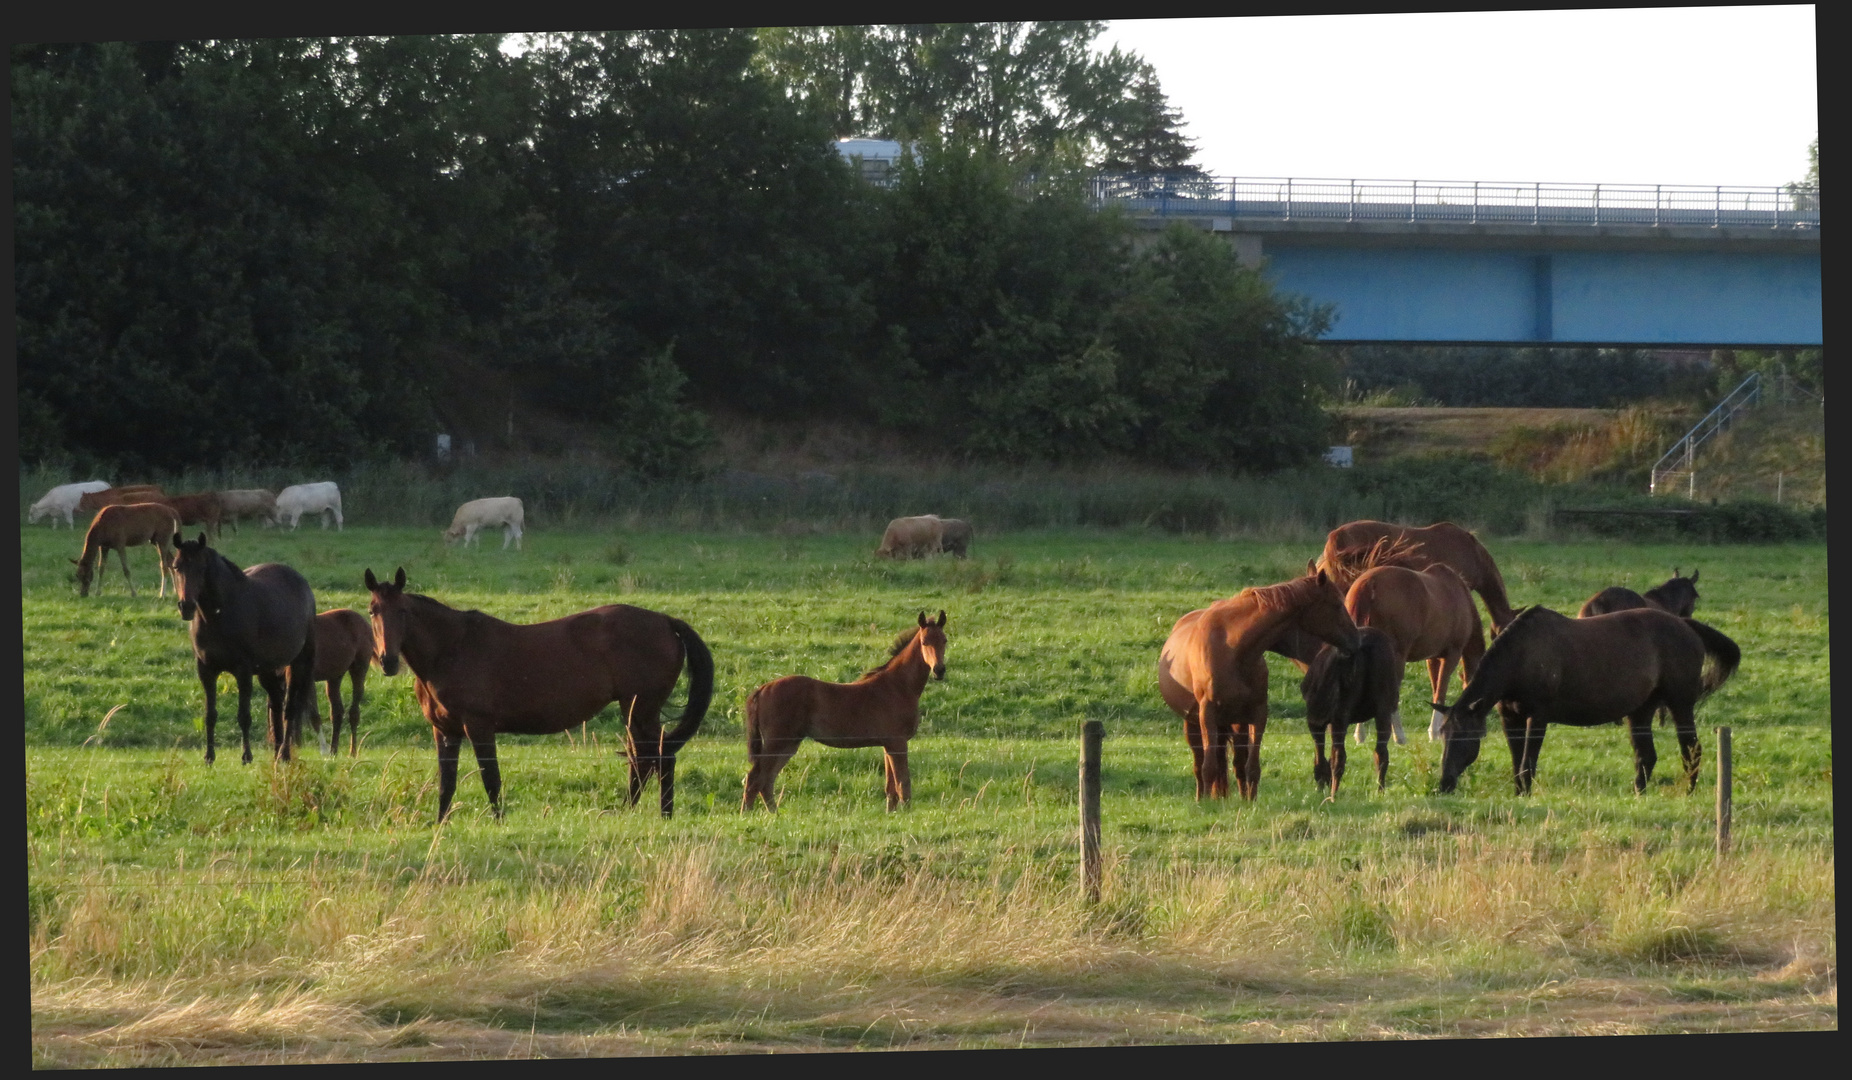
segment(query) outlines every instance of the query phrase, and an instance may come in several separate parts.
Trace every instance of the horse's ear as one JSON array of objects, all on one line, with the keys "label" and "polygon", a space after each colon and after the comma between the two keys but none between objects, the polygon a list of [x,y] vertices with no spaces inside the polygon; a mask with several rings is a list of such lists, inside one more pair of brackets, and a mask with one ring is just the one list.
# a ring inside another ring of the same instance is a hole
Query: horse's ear
[{"label": "horse's ear", "polygon": [[918,625],[922,628],[926,627],[927,623],[926,613],[923,610],[918,613]]},{"label": "horse's ear", "polygon": [[183,534],[179,532],[175,532],[172,536],[170,541],[171,545],[177,547],[184,542]]},{"label": "horse's ear", "polygon": [[1315,571],[1317,583],[1321,586],[1328,584],[1329,579],[1326,573],[1322,568]]},{"label": "horse's ear", "polygon": [[364,582],[367,589],[371,592],[376,592],[379,588],[380,584],[373,572],[369,567],[364,571]]},{"label": "horse's ear", "polygon": [[207,546],[207,534],[202,530],[200,534],[199,533],[198,543],[202,548]]},{"label": "horse's ear", "polygon": [[1695,584],[1699,576],[1699,570],[1694,569],[1693,573],[1688,579],[1691,584]]},{"label": "horse's ear", "polygon": [[1315,573],[1317,569],[1317,562],[1316,558],[1308,558],[1307,567],[1308,575]]},{"label": "horse's ear", "polygon": [[402,566],[398,567],[395,575],[394,584],[395,588],[402,590],[405,586],[406,582],[406,574]]},{"label": "horse's ear", "polygon": [[938,614],[937,621],[937,626],[942,629],[946,625],[947,617],[945,610],[941,609]]}]

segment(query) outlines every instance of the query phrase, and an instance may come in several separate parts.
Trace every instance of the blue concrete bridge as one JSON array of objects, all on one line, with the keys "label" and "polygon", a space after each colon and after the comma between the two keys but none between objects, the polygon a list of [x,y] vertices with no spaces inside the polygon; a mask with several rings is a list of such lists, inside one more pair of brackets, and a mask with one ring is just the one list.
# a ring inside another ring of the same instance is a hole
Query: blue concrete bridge
[{"label": "blue concrete bridge", "polygon": [[1120,207],[1149,229],[1179,222],[1227,236],[1244,262],[1262,266],[1279,288],[1336,306],[1336,320],[1325,341],[1688,347],[1820,346],[1822,339],[1820,193],[1774,188],[1226,178],[1194,176],[1102,175],[1092,181],[1095,203]]}]

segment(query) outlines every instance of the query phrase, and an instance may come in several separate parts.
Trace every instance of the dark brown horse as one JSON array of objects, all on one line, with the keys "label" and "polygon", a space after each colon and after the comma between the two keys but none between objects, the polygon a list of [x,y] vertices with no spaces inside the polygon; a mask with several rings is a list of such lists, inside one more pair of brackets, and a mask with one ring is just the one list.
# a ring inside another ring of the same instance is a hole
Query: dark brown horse
[{"label": "dark brown horse", "polygon": [[1349,651],[1357,646],[1357,628],[1345,610],[1341,593],[1322,570],[1275,586],[1247,589],[1204,610],[1195,620],[1181,619],[1160,654],[1160,690],[1168,679],[1175,686],[1165,699],[1177,710],[1185,691],[1194,702],[1202,755],[1197,792],[1225,798],[1226,785],[1217,794],[1215,781],[1230,768],[1243,799],[1255,799],[1260,775],[1260,747],[1267,719],[1267,671],[1264,654],[1294,628]]},{"label": "dark brown horse", "polygon": [[[1359,627],[1359,647],[1348,655],[1328,645],[1322,647],[1307,670],[1300,687],[1307,709],[1307,723],[1315,745],[1314,781],[1335,799],[1346,765],[1345,733],[1354,723],[1361,743],[1364,723],[1375,721],[1376,741],[1374,756],[1379,791],[1385,789],[1390,731],[1400,729],[1399,698],[1406,663],[1390,636],[1373,627]],[[1329,762],[1325,755],[1325,738],[1329,731],[1333,748]]]},{"label": "dark brown horse", "polygon": [[[1439,705],[1456,668],[1462,669],[1462,685],[1470,680],[1485,649],[1478,611],[1463,579],[1448,565],[1437,562],[1421,572],[1394,565],[1377,566],[1363,572],[1350,587],[1345,606],[1358,626],[1376,626],[1390,637],[1405,662],[1427,661],[1431,690],[1430,701],[1435,703],[1430,726],[1430,738],[1438,738],[1442,718]],[[1398,713],[1394,721],[1396,743],[1406,744]]]},{"label": "dark brown horse", "polygon": [[1723,684],[1737,669],[1742,653],[1733,641],[1708,625],[1649,607],[1574,620],[1547,608],[1528,607],[1494,639],[1472,681],[1446,713],[1440,791],[1452,792],[1462,771],[1476,759],[1492,706],[1499,705],[1511,753],[1517,794],[1529,794],[1547,724],[1591,726],[1627,720],[1635,756],[1635,790],[1644,791],[1657,760],[1650,726],[1655,711],[1662,707],[1672,713],[1690,791],[1696,785],[1701,755],[1694,717],[1696,703]]},{"label": "dark brown horse", "polygon": [[283,564],[267,563],[243,570],[209,546],[203,531],[197,541],[184,541],[176,534],[173,565],[180,616],[189,620],[197,673],[205,693],[206,762],[214,762],[218,675],[229,671],[237,682],[244,764],[252,760],[250,741],[251,678],[256,677],[268,697],[270,743],[278,760],[287,761],[300,738],[302,722],[313,706],[315,653],[315,599],[303,575]]},{"label": "dark brown horse", "polygon": [[1452,567],[1485,604],[1495,631],[1503,628],[1516,614],[1509,605],[1502,576],[1490,554],[1472,533],[1448,521],[1420,528],[1369,520],[1348,523],[1330,532],[1317,565],[1337,580],[1341,588],[1348,588],[1358,575],[1373,566],[1386,563],[1421,571],[1438,562]]},{"label": "dark brown horse", "polygon": [[[629,605],[607,605],[539,624],[515,625],[474,610],[460,611],[427,596],[405,592],[405,572],[400,567],[392,582],[379,582],[369,568],[365,573],[376,652],[385,675],[396,675],[402,657],[413,673],[416,698],[435,733],[440,779],[438,821],[446,818],[455,792],[458,757],[463,739],[471,741],[493,812],[500,817],[500,781],[495,749],[496,734],[553,734],[587,722],[612,702],[623,702],[629,758],[629,805],[635,805],[650,774],[659,777],[661,814],[672,815],[675,754],[697,731],[712,699],[714,668],[710,650],[687,622]],[[689,700],[672,730],[663,731],[661,714],[686,663],[689,674]]]},{"label": "dark brown horse", "polygon": [[[339,753],[343,710],[340,686],[343,676],[349,680],[351,696],[346,710],[350,737],[350,756],[357,756],[357,733],[366,676],[374,657],[374,635],[368,618],[351,609],[341,608],[320,613],[315,619],[316,653],[313,681],[325,683],[332,720],[331,746],[334,753]],[[311,716],[318,735],[323,731],[318,708]]]},{"label": "dark brown horse", "polygon": [[776,810],[775,779],[806,737],[837,749],[879,746],[884,749],[884,785],[889,812],[911,801],[908,743],[918,730],[920,699],[929,677],[943,680],[946,667],[946,613],[941,609],[935,622],[920,611],[917,625],[898,637],[886,662],[845,685],[798,675],[781,677],[755,689],[746,702],[746,728],[749,764],[741,810],[748,811],[759,798],[769,810]]},{"label": "dark brown horse", "polygon": [[1675,567],[1673,577],[1664,583],[1641,594],[1623,587],[1612,587],[1602,590],[1584,603],[1578,613],[1578,617],[1607,614],[1617,611],[1653,607],[1687,619],[1693,614],[1699,595],[1695,587],[1699,574],[1696,570],[1688,577],[1680,577],[1679,569]]}]

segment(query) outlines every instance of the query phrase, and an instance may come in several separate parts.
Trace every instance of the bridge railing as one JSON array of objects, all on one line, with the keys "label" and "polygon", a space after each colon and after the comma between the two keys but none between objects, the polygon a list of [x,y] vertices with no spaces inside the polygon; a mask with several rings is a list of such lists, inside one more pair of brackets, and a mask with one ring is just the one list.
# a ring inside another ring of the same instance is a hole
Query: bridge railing
[{"label": "bridge railing", "polygon": [[1117,204],[1134,213],[1281,220],[1319,220],[1357,222],[1431,222],[1599,227],[1603,226],[1820,228],[1820,192],[1816,189],[1769,187],[1531,183],[1505,182],[1217,177],[1193,174],[1101,174],[1093,177],[1091,195],[1097,205]]}]

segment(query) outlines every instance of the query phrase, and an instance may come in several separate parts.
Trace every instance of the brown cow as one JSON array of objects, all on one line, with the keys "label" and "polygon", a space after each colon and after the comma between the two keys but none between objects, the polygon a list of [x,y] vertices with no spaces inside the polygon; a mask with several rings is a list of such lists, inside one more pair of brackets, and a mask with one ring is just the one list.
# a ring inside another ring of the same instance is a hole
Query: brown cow
[{"label": "brown cow", "polygon": [[76,565],[81,596],[87,597],[93,576],[100,588],[101,560],[109,550],[116,549],[131,596],[136,595],[126,555],[126,547],[147,544],[157,547],[161,588],[160,595],[164,596],[173,556],[172,542],[180,527],[177,516],[171,508],[159,503],[139,503],[102,507],[86,533],[81,559],[70,560]]},{"label": "brown cow", "polygon": [[1496,633],[1516,616],[1508,602],[1502,577],[1489,553],[1472,533],[1448,521],[1422,528],[1365,520],[1348,523],[1330,532],[1323,553],[1316,564],[1346,589],[1363,571],[1378,563],[1401,566],[1418,572],[1438,563],[1451,567],[1483,600]]},{"label": "brown cow", "polygon": [[944,522],[934,514],[920,516],[895,518],[887,527],[876,555],[885,558],[915,558],[941,551]]},{"label": "brown cow", "polygon": [[158,501],[164,497],[164,493],[158,485],[123,485],[85,494],[78,500],[77,511],[92,515],[106,506],[133,503]]}]

